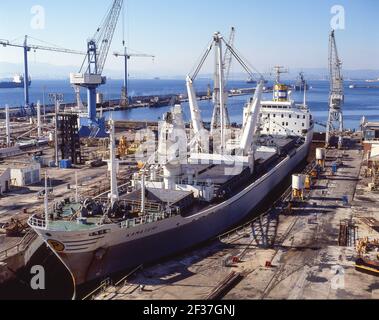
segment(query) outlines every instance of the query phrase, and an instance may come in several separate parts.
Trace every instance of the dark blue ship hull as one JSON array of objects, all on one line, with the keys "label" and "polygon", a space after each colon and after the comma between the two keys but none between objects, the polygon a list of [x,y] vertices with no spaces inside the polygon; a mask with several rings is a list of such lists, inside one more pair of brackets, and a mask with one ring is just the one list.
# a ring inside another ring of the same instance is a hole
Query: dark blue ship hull
[{"label": "dark blue ship hull", "polygon": [[[8,89],[23,88],[24,86],[24,82],[19,83],[15,82],[9,81],[7,82],[0,82],[0,89]],[[31,80],[29,83],[29,88],[31,85]]]}]

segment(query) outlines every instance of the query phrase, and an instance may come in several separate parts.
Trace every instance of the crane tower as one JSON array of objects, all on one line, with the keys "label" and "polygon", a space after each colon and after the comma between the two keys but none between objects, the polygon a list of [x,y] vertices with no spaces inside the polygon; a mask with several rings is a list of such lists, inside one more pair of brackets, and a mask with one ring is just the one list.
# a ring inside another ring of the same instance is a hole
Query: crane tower
[{"label": "crane tower", "polygon": [[338,148],[343,148],[343,129],[344,131],[343,118],[344,90],[343,86],[342,63],[339,57],[335,36],[334,30],[330,33],[329,42],[329,60],[330,82],[329,112],[326,133],[326,147],[330,146],[332,137],[338,137]]},{"label": "crane tower", "polygon": [[81,117],[80,122],[80,135],[84,137],[97,137],[106,136],[105,125],[104,119],[97,118],[96,99],[96,91],[98,87],[106,83],[106,77],[102,76],[102,74],[109,51],[117,24],[123,5],[123,0],[114,0],[111,9],[107,14],[102,25],[98,28],[94,37],[87,42],[87,55],[79,72],[70,74],[70,81],[72,85],[77,85],[87,89],[88,105],[88,113],[86,117]]},{"label": "crane tower", "polygon": [[29,89],[30,83],[29,70],[28,53],[32,50],[37,51],[35,50],[49,51],[61,53],[74,54],[81,55],[85,55],[85,53],[80,51],[61,48],[62,47],[52,47],[33,44],[28,44],[28,38],[29,38],[26,34],[24,40],[23,44],[10,42],[9,40],[0,39],[0,45],[4,47],[14,47],[23,49],[24,57],[24,103],[23,110],[27,109],[30,105],[30,98]]},{"label": "crane tower", "polygon": [[115,52],[114,55],[116,57],[123,57],[124,59],[124,84],[122,89],[121,104],[121,105],[126,106],[128,105],[129,98],[128,81],[129,74],[128,73],[128,60],[133,57],[140,57],[145,58],[149,57],[154,59],[155,57],[154,55],[144,54],[131,54],[127,52],[127,47],[124,47],[124,52],[122,53]]}]

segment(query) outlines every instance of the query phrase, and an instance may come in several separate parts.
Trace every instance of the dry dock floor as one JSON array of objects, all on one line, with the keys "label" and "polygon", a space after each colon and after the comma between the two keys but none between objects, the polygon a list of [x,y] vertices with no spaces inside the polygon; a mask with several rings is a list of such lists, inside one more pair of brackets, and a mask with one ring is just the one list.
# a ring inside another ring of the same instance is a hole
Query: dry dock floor
[{"label": "dry dock floor", "polygon": [[[272,238],[274,245],[269,249],[258,246],[251,232],[244,235],[233,234],[231,238],[213,242],[207,246],[160,264],[139,271],[120,286],[110,286],[94,299],[103,300],[134,300],[206,299],[213,290],[232,272],[242,273],[244,278],[224,295],[225,299],[379,299],[379,277],[363,274],[355,270],[355,260],[357,256],[355,246],[343,247],[338,244],[341,220],[352,219],[358,227],[358,238],[370,237],[370,239],[379,238],[379,234],[369,226],[363,222],[362,218],[379,218],[377,207],[379,206],[378,194],[368,191],[367,186],[370,180],[363,178],[363,153],[359,144],[352,144],[348,151],[329,150],[326,166],[326,174],[319,179],[308,195],[307,200],[297,206],[290,215],[281,215],[277,225],[267,229],[266,238]],[[331,176],[329,172],[332,164],[338,157],[342,157],[343,165],[335,176]],[[225,264],[227,257],[242,257],[240,262],[230,267]],[[343,196],[347,196],[350,204],[344,204],[342,200]]]}]

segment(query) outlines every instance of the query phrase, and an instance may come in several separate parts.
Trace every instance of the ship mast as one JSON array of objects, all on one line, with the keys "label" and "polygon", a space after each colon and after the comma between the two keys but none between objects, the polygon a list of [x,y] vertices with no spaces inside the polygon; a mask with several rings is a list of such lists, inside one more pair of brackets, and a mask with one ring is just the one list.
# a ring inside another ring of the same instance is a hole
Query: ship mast
[{"label": "ship mast", "polygon": [[118,201],[119,197],[117,180],[118,162],[116,161],[115,152],[115,127],[114,122],[112,119],[109,121],[110,129],[109,133],[110,135],[110,145],[109,143],[110,153],[109,167],[110,175],[110,181],[111,191],[109,195],[112,207]]},{"label": "ship mast", "polygon": [[308,83],[304,82],[304,87],[303,85],[304,90],[303,103],[304,107],[306,107],[307,91],[307,84]]},{"label": "ship mast", "polygon": [[76,170],[75,175],[75,202],[78,203],[79,203],[79,198],[78,183],[78,174]]},{"label": "ship mast", "polygon": [[220,150],[223,154],[226,146],[226,136],[225,132],[226,128],[226,111],[224,91],[225,90],[224,83],[223,53],[222,52],[222,44],[221,42],[222,38],[221,34],[218,32],[214,34],[215,55],[215,59],[214,90],[215,103],[214,108],[220,110]]},{"label": "ship mast", "polygon": [[283,66],[275,66],[274,69],[276,77],[276,84],[280,84],[281,82],[280,77],[281,79],[281,74],[285,74],[289,72],[288,71],[286,68],[285,70]]}]

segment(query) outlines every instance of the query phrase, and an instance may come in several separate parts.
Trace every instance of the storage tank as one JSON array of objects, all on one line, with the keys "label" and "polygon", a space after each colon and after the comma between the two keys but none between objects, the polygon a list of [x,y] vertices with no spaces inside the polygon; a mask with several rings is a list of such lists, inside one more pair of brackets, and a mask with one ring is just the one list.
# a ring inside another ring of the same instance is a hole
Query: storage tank
[{"label": "storage tank", "polygon": [[300,174],[296,174],[292,176],[292,188],[298,190],[304,190],[305,186],[305,176]]},{"label": "storage tank", "polygon": [[296,199],[301,199],[301,201],[304,197],[305,184],[306,180],[306,176],[301,174],[296,174],[292,176],[292,180],[293,198]]},{"label": "storage tank", "polygon": [[316,158],[317,164],[323,168],[325,167],[326,153],[326,149],[324,148],[317,148],[316,151]]},{"label": "storage tank", "polygon": [[317,148],[316,151],[316,160],[325,160],[326,156],[326,149],[324,148]]}]

